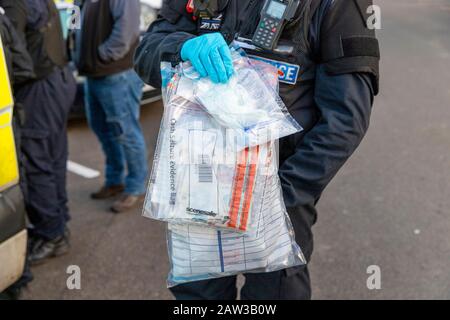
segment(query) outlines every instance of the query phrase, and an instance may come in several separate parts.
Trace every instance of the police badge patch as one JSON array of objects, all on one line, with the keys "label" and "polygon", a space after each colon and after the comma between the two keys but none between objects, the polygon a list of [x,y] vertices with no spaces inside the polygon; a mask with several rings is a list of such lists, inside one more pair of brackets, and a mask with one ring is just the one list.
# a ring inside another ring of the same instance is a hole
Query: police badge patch
[{"label": "police badge patch", "polygon": [[280,82],[292,85],[296,85],[300,72],[300,66],[288,63],[283,61],[279,61],[265,58],[253,55],[248,55],[253,59],[265,62],[270,64],[278,68],[279,78]]},{"label": "police badge patch", "polygon": [[220,15],[214,18],[208,17],[200,17],[199,22],[199,29],[204,32],[218,32],[220,29],[222,25],[223,16],[221,13]]}]

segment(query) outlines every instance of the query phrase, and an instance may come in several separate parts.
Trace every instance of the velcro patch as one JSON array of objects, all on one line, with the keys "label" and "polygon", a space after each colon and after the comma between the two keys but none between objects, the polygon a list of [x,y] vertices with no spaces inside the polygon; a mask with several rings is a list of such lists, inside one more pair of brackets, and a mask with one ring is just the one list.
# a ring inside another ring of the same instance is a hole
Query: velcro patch
[{"label": "velcro patch", "polygon": [[373,37],[356,36],[342,39],[342,48],[344,53],[344,57],[367,56],[380,58],[380,53],[379,44],[377,39]]}]

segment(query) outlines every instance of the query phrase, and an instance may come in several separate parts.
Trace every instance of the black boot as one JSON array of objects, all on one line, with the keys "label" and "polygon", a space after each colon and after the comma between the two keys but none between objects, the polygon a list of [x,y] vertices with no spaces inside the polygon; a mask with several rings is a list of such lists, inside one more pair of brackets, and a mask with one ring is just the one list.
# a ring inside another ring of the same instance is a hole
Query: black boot
[{"label": "black boot", "polygon": [[0,292],[0,300],[19,300],[20,298],[21,292],[21,288],[15,287],[11,287],[2,292]]},{"label": "black boot", "polygon": [[42,238],[33,239],[31,243],[29,259],[31,265],[34,266],[42,264],[48,261],[49,259],[67,254],[69,251],[70,245],[69,233],[67,229],[63,235],[58,237],[52,240],[46,240]]}]

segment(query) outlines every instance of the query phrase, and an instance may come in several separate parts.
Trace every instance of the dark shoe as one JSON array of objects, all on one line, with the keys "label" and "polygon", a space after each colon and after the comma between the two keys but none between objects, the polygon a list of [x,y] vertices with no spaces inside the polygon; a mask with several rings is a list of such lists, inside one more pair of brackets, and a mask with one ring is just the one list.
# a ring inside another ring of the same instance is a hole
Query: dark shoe
[{"label": "dark shoe", "polygon": [[124,194],[119,200],[115,202],[111,208],[111,211],[115,213],[120,213],[128,211],[138,206],[142,203],[144,199],[144,195],[138,196],[136,196]]},{"label": "dark shoe", "polygon": [[97,200],[99,200],[106,199],[114,197],[120,194],[124,191],[124,186],[122,185],[118,185],[114,186],[106,186],[102,187],[99,191],[91,194],[91,198]]},{"label": "dark shoe", "polygon": [[5,300],[19,300],[22,292],[21,288],[11,287],[2,292],[0,292],[0,301]]},{"label": "dark shoe", "polygon": [[67,230],[64,235],[57,238],[53,240],[38,239],[32,242],[32,246],[30,250],[29,259],[31,265],[34,266],[42,264],[48,261],[49,259],[67,254],[70,248],[70,243]]}]

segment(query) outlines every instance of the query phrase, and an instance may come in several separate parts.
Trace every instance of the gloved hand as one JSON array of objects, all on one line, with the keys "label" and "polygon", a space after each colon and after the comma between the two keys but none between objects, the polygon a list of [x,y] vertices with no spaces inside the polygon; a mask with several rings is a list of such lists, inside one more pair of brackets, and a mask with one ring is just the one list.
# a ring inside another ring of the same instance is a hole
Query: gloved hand
[{"label": "gloved hand", "polygon": [[230,50],[221,33],[209,33],[186,41],[182,47],[181,54],[182,61],[190,61],[195,69],[203,77],[209,76],[214,83],[226,83],[233,74],[233,64]]}]

